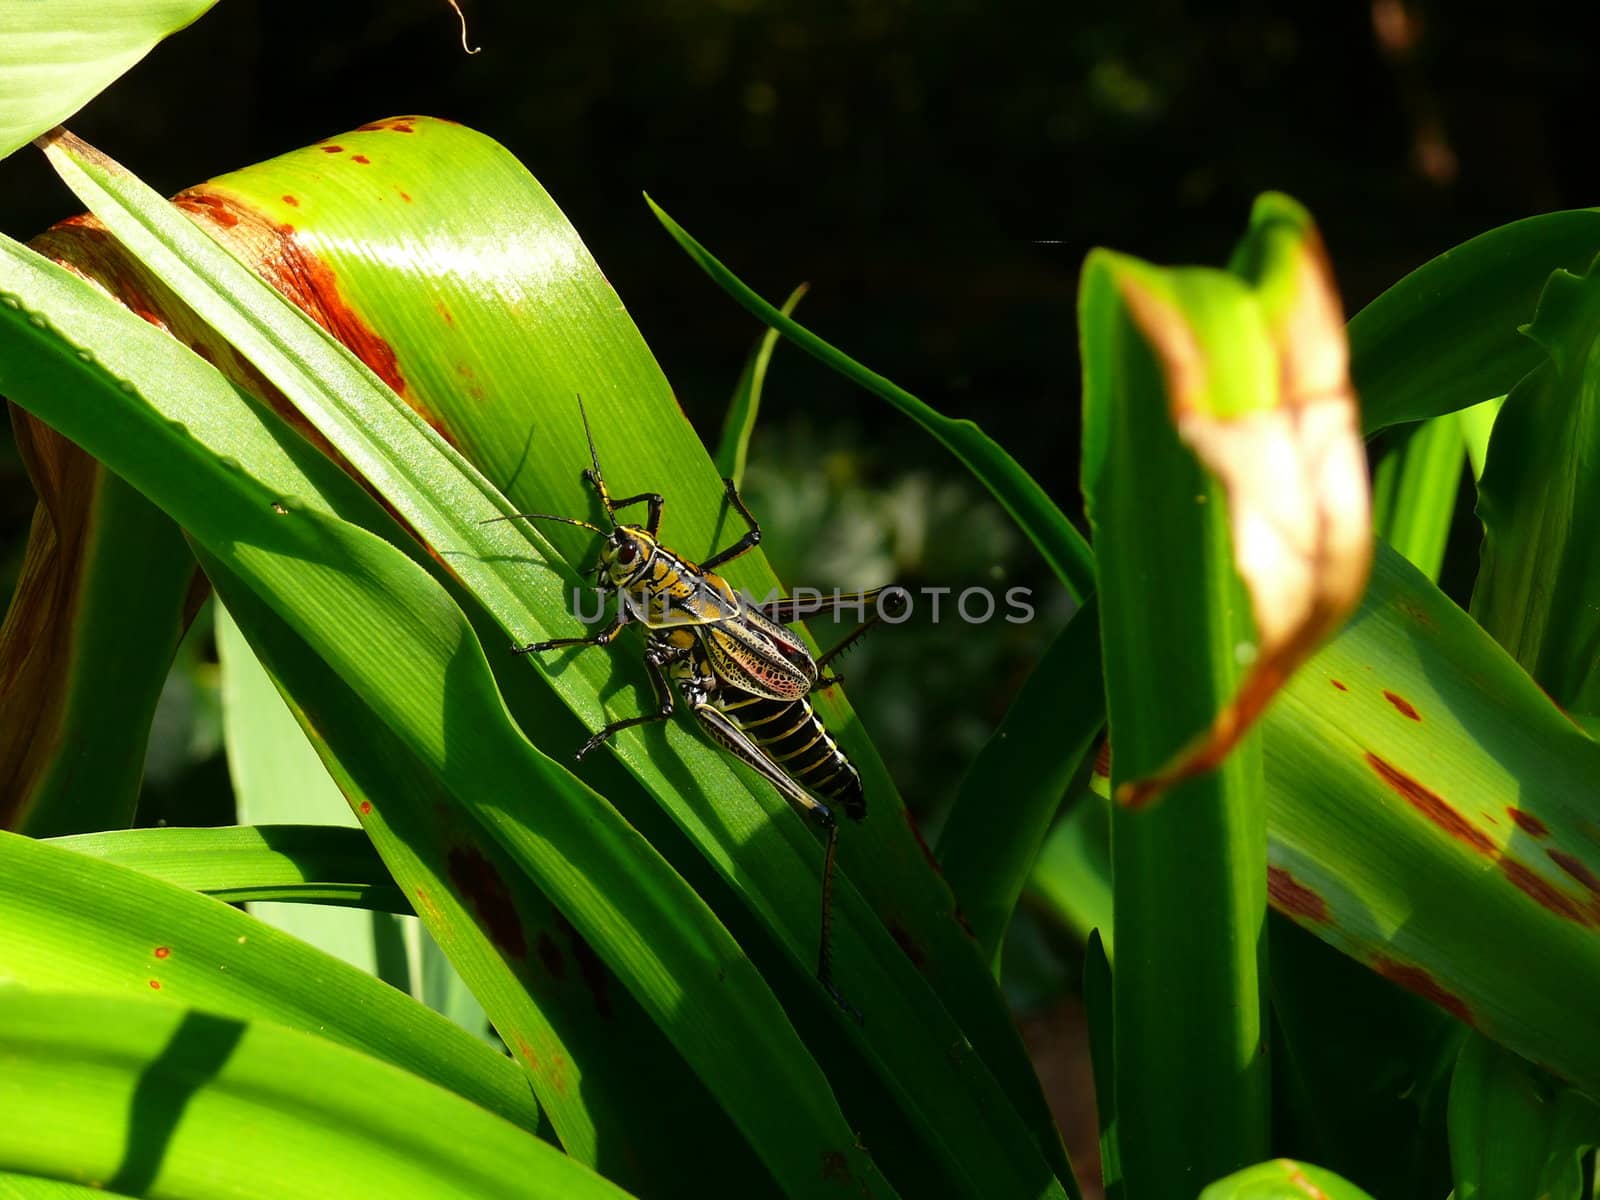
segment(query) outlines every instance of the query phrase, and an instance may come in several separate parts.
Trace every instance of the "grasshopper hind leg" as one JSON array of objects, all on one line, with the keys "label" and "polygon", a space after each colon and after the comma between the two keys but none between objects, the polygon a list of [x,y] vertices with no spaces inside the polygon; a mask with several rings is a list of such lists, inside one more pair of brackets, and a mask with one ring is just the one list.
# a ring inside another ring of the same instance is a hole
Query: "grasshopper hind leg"
[{"label": "grasshopper hind leg", "polygon": [[[691,684],[685,688],[685,698],[705,731],[714,741],[767,779],[789,803],[808,817],[826,834],[822,874],[820,929],[817,978],[836,1003],[859,1024],[864,1023],[862,1015],[842,994],[833,982],[831,952],[832,897],[838,838],[838,828],[833,809],[803,789],[773,763],[750,738],[724,713],[708,701],[705,689]],[[849,768],[854,787],[853,797],[848,782],[836,793],[848,815],[858,820],[865,809],[859,777]]]}]

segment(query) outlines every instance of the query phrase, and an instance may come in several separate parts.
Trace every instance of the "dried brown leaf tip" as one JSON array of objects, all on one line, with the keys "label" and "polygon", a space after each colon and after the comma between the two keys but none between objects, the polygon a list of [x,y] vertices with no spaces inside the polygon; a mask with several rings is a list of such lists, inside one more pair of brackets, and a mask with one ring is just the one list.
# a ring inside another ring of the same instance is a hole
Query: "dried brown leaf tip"
[{"label": "dried brown leaf tip", "polygon": [[1255,291],[1278,367],[1276,399],[1229,413],[1219,412],[1207,379],[1207,362],[1201,341],[1178,306],[1132,277],[1123,277],[1122,292],[1134,321],[1160,359],[1178,435],[1217,479],[1226,497],[1236,571],[1246,587],[1259,640],[1254,660],[1236,696],[1217,715],[1211,726],[1157,773],[1121,785],[1117,799],[1130,807],[1149,803],[1178,782],[1217,767],[1253,724],[1288,678],[1344,621],[1364,592],[1372,560],[1370,491],[1356,399],[1349,377],[1348,346],[1339,297],[1321,240],[1308,221],[1290,233],[1277,229]]}]

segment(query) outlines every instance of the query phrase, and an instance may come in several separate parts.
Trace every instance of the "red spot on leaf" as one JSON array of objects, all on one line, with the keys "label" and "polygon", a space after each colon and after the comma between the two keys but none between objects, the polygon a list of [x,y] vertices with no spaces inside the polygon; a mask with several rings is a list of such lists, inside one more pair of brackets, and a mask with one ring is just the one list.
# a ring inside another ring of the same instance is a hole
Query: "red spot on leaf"
[{"label": "red spot on leaf", "polygon": [[447,857],[447,868],[455,889],[469,902],[494,944],[514,958],[523,959],[527,954],[527,944],[520,916],[507,886],[493,865],[475,846],[452,848]]},{"label": "red spot on leaf", "polygon": [[1520,829],[1534,837],[1543,838],[1548,836],[1549,830],[1545,823],[1535,815],[1516,808],[1508,806],[1507,811],[1510,817]]},{"label": "red spot on leaf", "polygon": [[403,190],[397,189],[400,198],[406,203],[412,203],[413,199],[411,195]]},{"label": "red spot on leaf", "polygon": [[343,152],[343,147],[335,144],[336,145],[324,145],[319,148],[325,153],[339,153]]},{"label": "red spot on leaf", "polygon": [[1512,883],[1542,906],[1560,916],[1581,924],[1589,924],[1585,913],[1579,904],[1565,893],[1521,862],[1513,858],[1506,857],[1499,859],[1499,866]]},{"label": "red spot on leaf", "polygon": [[418,887],[416,891],[417,902],[415,906],[419,915],[434,923],[442,922],[442,915],[424,888]]},{"label": "red spot on leaf", "polygon": [[300,202],[297,197],[291,194],[284,194],[282,197],[283,202],[293,207],[298,207]]},{"label": "red spot on leaf", "polygon": [[926,962],[926,955],[904,927],[891,917],[887,922],[887,928],[897,944],[914,966],[921,970]]},{"label": "red spot on leaf", "polygon": [[1444,1009],[1465,1023],[1472,1024],[1473,1020],[1470,1010],[1461,999],[1448,991],[1428,972],[1422,968],[1397,962],[1380,954],[1372,962],[1373,969],[1381,975]]},{"label": "red spot on leaf", "polygon": [[916,841],[925,859],[936,875],[943,876],[942,868],[921,833],[917,822],[909,808],[902,808],[902,814],[905,822]]},{"label": "red spot on leaf", "polygon": [[824,1180],[834,1184],[847,1185],[851,1182],[852,1176],[847,1157],[843,1152],[836,1150],[822,1152],[821,1159],[821,1173]]},{"label": "red spot on leaf", "polygon": [[372,810],[372,805],[370,801],[362,801],[359,806],[359,813],[364,816],[370,814]]},{"label": "red spot on leaf", "polygon": [[1343,682],[1336,680],[1331,680],[1332,686],[1341,691],[1347,692],[1349,689]]},{"label": "red spot on leaf", "polygon": [[1405,699],[1392,691],[1385,690],[1382,694],[1401,714],[1411,720],[1420,722],[1421,718],[1416,708]]},{"label": "red spot on leaf", "polygon": [[1326,901],[1318,893],[1296,880],[1290,872],[1280,867],[1268,866],[1268,887],[1270,899],[1279,910],[1291,916],[1301,917],[1319,923],[1326,923],[1331,919]]},{"label": "red spot on leaf", "polygon": [[1369,750],[1365,755],[1366,761],[1379,776],[1412,807],[1451,836],[1481,853],[1492,856],[1496,850],[1492,840],[1441,797]]},{"label": "red spot on leaf", "polygon": [[442,301],[435,301],[435,310],[448,326],[454,327],[456,322],[452,313],[446,304]]},{"label": "red spot on leaf", "polygon": [[548,974],[559,981],[566,976],[566,960],[554,939],[547,932],[541,932],[536,942],[537,953]]},{"label": "red spot on leaf", "polygon": [[518,1056],[533,1070],[538,1070],[538,1058],[531,1045],[524,1037],[517,1035],[514,1040]]},{"label": "red spot on leaf", "polygon": [[1592,893],[1600,897],[1600,879],[1594,872],[1575,856],[1560,850],[1552,848],[1545,851],[1556,865]]},{"label": "red spot on leaf", "polygon": [[369,165],[371,160],[367,156],[358,154],[357,155],[353,155],[351,161],[358,164]]},{"label": "red spot on leaf", "polygon": [[165,959],[170,957],[171,951],[170,947],[166,946],[157,946],[153,952],[155,957],[159,959]]},{"label": "red spot on leaf", "polygon": [[162,985],[159,980],[151,979],[149,983],[150,988],[154,990],[161,990]]}]

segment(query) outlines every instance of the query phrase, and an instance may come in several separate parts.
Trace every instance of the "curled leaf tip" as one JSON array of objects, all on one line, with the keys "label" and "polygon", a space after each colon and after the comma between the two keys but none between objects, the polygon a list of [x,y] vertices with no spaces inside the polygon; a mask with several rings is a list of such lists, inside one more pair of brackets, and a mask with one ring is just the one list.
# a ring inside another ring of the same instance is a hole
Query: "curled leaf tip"
[{"label": "curled leaf tip", "polygon": [[1176,783],[1216,768],[1249,729],[1294,670],[1341,624],[1363,593],[1372,561],[1370,492],[1341,306],[1327,257],[1315,227],[1278,224],[1265,237],[1273,242],[1260,257],[1256,293],[1278,366],[1278,394],[1265,404],[1222,411],[1208,385],[1206,353],[1178,305],[1134,280],[1124,278],[1121,289],[1132,317],[1161,362],[1179,435],[1217,480],[1226,496],[1236,570],[1249,596],[1259,646],[1240,689],[1206,729],[1157,773],[1119,786],[1118,801],[1131,808],[1148,804]]}]

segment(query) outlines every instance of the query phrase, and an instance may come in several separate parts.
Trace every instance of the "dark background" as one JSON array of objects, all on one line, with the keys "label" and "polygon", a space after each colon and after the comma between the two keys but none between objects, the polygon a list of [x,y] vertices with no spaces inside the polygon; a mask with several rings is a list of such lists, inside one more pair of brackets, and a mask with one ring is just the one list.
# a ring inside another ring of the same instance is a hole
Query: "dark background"
[{"label": "dark background", "polygon": [[[476,56],[465,56],[446,0],[386,0],[382,3],[229,0],[160,48],[71,122],[74,129],[167,192],[385,115],[427,112],[487,131],[524,160],[566,210],[640,324],[697,426],[713,441],[739,365],[758,330],[671,245],[640,200],[645,189],[752,284],[774,298],[810,280],[800,316],[816,330],[947,413],[974,417],[1078,517],[1074,297],[1078,267],[1089,247],[1103,244],[1163,262],[1221,262],[1261,189],[1284,189],[1306,203],[1320,222],[1351,311],[1437,252],[1499,223],[1600,197],[1600,166],[1592,145],[1591,46],[1571,32],[1568,6],[1373,3],[1209,6],[1142,0],[1113,5],[704,2],[466,5]],[[883,568],[908,581],[963,585],[1000,578],[1037,588],[1041,621],[976,637],[956,624],[875,637],[851,662],[852,694],[910,797],[931,821],[1068,605],[1033,553],[950,458],[905,420],[787,348],[775,357],[748,487],[782,576],[850,585]],[[25,238],[75,208],[34,151],[0,163],[0,229]],[[13,453],[0,436],[0,596],[14,577],[32,499]],[[1476,546],[1466,510],[1451,570],[1469,577]]]}]

